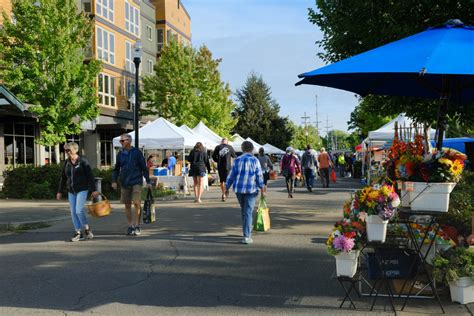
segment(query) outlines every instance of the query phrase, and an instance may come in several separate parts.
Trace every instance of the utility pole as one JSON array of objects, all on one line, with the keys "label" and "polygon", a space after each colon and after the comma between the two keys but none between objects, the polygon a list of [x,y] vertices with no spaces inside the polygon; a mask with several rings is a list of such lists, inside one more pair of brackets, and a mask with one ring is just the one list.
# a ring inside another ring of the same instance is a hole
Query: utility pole
[{"label": "utility pole", "polygon": [[304,111],[304,116],[300,118],[304,120],[303,123],[305,127],[305,134],[306,146],[308,143],[308,133],[307,126],[308,120],[311,118],[305,114],[307,113],[305,112]]},{"label": "utility pole", "polygon": [[319,121],[318,108],[318,97],[319,96],[315,95],[316,104],[315,102],[316,109],[316,113],[315,111],[316,116],[316,120],[314,122],[316,129],[317,136],[320,138],[319,125],[320,122],[321,124],[321,121]]},{"label": "utility pole", "polygon": [[326,115],[326,137],[327,145],[329,148],[329,143],[330,139],[329,134],[329,129],[333,127],[331,126],[329,126],[329,122],[328,115]]}]

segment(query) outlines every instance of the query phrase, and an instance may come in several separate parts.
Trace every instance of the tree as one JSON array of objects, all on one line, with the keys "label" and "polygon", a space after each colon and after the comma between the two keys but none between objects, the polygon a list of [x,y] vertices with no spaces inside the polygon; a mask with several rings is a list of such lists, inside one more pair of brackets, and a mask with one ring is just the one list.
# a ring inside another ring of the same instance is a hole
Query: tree
[{"label": "tree", "polygon": [[326,147],[326,149],[335,150],[353,150],[352,143],[353,145],[353,136],[352,136],[345,132],[340,130],[330,130],[324,139],[323,142]]},{"label": "tree", "polygon": [[349,130],[355,130],[360,136],[364,138],[368,136],[368,132],[375,130],[387,123],[394,118],[394,115],[386,115],[382,114],[377,110],[372,109],[369,102],[370,98],[365,100],[363,100],[359,103],[351,114],[350,119],[347,123]]},{"label": "tree", "polygon": [[39,120],[41,135],[39,142],[48,147],[65,141],[67,135],[80,133],[81,122],[96,118],[99,113],[96,94],[95,81],[100,69],[100,62],[96,60],[85,61],[86,57],[85,53],[92,40],[93,24],[85,14],[78,13],[75,0],[41,0],[39,5],[34,5],[32,1],[12,0],[12,20],[3,12],[4,24],[0,31],[0,51],[2,55],[0,62],[0,78],[4,83],[20,100],[34,105],[28,109],[35,114]]},{"label": "tree", "polygon": [[282,148],[286,148],[292,139],[293,131],[288,119],[279,116],[279,112],[280,108],[278,104],[271,96],[271,88],[264,82],[262,77],[252,72],[247,79],[243,88],[236,90],[236,95],[238,104],[234,112],[237,122],[233,131],[243,136],[249,137],[261,144],[269,143],[275,146]]},{"label": "tree", "polygon": [[144,115],[158,115],[167,119],[178,125],[186,124],[191,127],[202,121],[218,134],[223,136],[227,136],[236,123],[231,113],[234,109],[235,105],[231,99],[231,90],[227,84],[222,83],[218,69],[221,59],[213,59],[212,54],[206,46],[202,46],[198,50],[186,45],[182,45],[175,41],[171,41],[165,47],[160,58],[155,66],[155,74],[144,78],[144,90],[142,100],[148,103],[142,111]]},{"label": "tree", "polygon": [[[422,31],[431,26],[440,25],[453,18],[461,19],[467,25],[474,25],[474,13],[471,0],[443,1],[421,1],[417,0],[395,1],[373,1],[369,0],[353,1],[338,1],[316,0],[318,11],[309,8],[309,20],[323,31],[323,39],[317,42],[325,51],[318,54],[322,59],[328,62],[335,62]],[[409,116],[420,122],[431,123],[435,121],[438,113],[439,101],[430,100],[407,97],[369,96],[363,99],[368,101],[367,107],[385,115],[392,115],[404,112]],[[460,124],[473,127],[474,123],[474,107],[470,106],[465,107],[452,105],[448,109],[448,116],[453,117],[460,113]]]},{"label": "tree", "polygon": [[322,142],[320,137],[317,132],[315,127],[311,126],[307,126],[307,129],[303,126],[298,126],[293,123],[290,123],[294,131],[293,137],[290,144],[292,147],[303,150],[309,143],[313,148],[318,149],[322,146]]}]

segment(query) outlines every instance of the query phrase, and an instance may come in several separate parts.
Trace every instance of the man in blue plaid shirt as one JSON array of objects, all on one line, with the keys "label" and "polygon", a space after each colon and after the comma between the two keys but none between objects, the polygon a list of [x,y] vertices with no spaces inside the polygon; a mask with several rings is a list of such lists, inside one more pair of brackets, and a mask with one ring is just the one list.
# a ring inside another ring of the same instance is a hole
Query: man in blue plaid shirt
[{"label": "man in blue plaid shirt", "polygon": [[[258,189],[262,189],[264,185],[262,170],[258,159],[252,155],[253,145],[250,141],[244,141],[241,146],[243,154],[236,159],[228,177],[226,183],[226,196],[228,196],[230,187],[232,186],[239,202],[241,208],[243,224],[243,238],[241,243],[245,244],[249,244],[253,242],[251,238],[252,221],[253,217],[253,211],[258,194]],[[261,191],[262,197],[265,194]]]}]

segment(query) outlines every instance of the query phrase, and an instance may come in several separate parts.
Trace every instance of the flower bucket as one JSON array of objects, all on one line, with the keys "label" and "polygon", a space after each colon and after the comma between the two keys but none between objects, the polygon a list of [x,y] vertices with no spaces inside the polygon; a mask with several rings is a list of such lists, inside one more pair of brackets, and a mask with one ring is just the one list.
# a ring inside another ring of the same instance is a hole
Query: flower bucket
[{"label": "flower bucket", "polygon": [[354,276],[357,270],[358,262],[359,250],[356,251],[345,252],[341,252],[334,256],[336,260],[336,270],[337,276],[341,276],[352,277]]},{"label": "flower bucket", "polygon": [[385,242],[386,234],[387,232],[388,220],[383,220],[377,215],[369,215],[366,219],[366,223],[367,235],[368,241],[376,241]]},{"label": "flower bucket", "polygon": [[418,210],[440,212],[448,212],[450,194],[457,183],[434,183],[414,182],[413,190],[410,194],[410,205],[412,210]]},{"label": "flower bucket", "polygon": [[474,302],[474,285],[473,280],[469,277],[463,277],[457,280],[449,282],[450,291],[451,295],[452,302],[458,302],[462,304],[466,304]]}]

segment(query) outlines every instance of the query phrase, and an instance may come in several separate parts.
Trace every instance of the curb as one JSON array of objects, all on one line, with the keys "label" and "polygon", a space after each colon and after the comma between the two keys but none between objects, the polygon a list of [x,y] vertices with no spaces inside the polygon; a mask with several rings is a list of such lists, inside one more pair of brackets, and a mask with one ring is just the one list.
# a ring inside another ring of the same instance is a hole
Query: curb
[{"label": "curb", "polygon": [[6,222],[0,223],[0,230],[5,230],[8,232],[11,230],[13,230],[25,228],[25,230],[41,228],[43,228],[46,226],[50,226],[55,223],[65,220],[69,218],[68,216],[62,216],[64,217],[59,217],[55,218],[45,221],[38,221],[30,222],[26,221],[20,222]]}]

